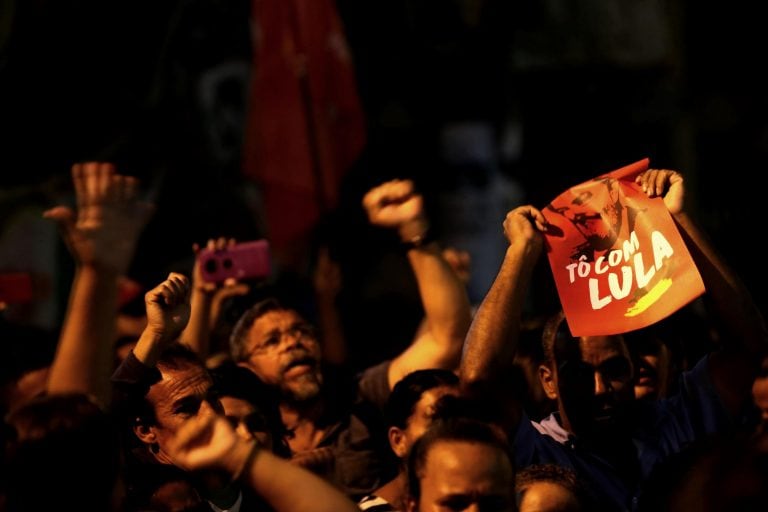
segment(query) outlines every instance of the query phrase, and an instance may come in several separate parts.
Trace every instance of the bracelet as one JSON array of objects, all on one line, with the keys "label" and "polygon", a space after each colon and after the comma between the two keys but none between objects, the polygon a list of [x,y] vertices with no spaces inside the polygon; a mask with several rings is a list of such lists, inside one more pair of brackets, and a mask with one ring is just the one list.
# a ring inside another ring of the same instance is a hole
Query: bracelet
[{"label": "bracelet", "polygon": [[423,247],[434,241],[434,239],[431,235],[431,231],[429,229],[423,233],[415,236],[407,240],[402,240],[400,245],[408,251],[412,249],[418,249]]},{"label": "bracelet", "polygon": [[262,450],[258,442],[254,441],[251,447],[247,456],[244,460],[240,467],[233,474],[231,478],[230,483],[236,483],[250,467],[258,454]]}]

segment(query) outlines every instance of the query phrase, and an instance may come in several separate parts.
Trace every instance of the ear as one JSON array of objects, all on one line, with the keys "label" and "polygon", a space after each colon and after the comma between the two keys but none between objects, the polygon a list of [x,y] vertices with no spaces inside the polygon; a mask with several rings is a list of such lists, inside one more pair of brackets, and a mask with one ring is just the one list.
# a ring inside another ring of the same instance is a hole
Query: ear
[{"label": "ear", "polygon": [[157,442],[157,439],[154,428],[138,420],[133,427],[133,431],[136,436],[140,440],[144,443],[150,445]]},{"label": "ear", "polygon": [[545,393],[548,398],[554,400],[558,398],[558,394],[557,385],[554,373],[547,365],[539,365],[538,374],[541,385]]},{"label": "ear", "polygon": [[407,449],[405,436],[405,432],[399,428],[394,426],[389,428],[388,433],[389,441],[391,448],[398,458],[403,459],[407,454]]}]

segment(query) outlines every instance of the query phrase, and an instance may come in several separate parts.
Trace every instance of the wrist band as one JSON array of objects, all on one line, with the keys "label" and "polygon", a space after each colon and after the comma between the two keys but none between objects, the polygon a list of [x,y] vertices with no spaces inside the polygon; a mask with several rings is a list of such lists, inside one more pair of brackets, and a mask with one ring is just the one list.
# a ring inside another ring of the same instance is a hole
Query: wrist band
[{"label": "wrist band", "polygon": [[423,247],[434,241],[434,239],[431,235],[431,231],[429,229],[423,233],[415,236],[407,240],[401,241],[401,246],[407,250],[418,249]]}]

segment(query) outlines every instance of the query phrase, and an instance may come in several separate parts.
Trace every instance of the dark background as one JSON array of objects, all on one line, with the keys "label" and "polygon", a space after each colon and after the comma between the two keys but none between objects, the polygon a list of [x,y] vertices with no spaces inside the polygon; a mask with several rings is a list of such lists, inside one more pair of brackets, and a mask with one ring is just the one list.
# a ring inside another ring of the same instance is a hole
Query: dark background
[{"label": "dark background", "polygon": [[[540,207],[571,185],[648,156],[653,166],[679,169],[686,175],[695,214],[765,308],[763,253],[763,184],[768,146],[764,21],[754,6],[683,1],[658,2],[483,1],[337,1],[346,30],[368,124],[368,147],[343,184],[341,204],[324,225],[346,275],[345,308],[350,338],[368,338],[355,355],[363,365],[381,347],[390,352],[403,343],[421,313],[405,260],[388,246],[388,239],[367,228],[358,200],[371,184],[396,176],[414,178],[424,192],[439,232],[449,233],[453,227],[441,221],[440,198],[468,190],[485,193],[496,174],[519,185],[524,200]],[[239,170],[240,124],[244,111],[245,74],[236,72],[219,89],[214,107],[201,101],[200,84],[224,65],[241,72],[250,66],[249,3],[244,1],[2,0],[0,14],[0,227],[4,228],[18,208],[47,207],[68,192],[70,164],[87,159],[113,160],[122,172],[139,176],[158,204],[158,211],[145,232],[130,275],[147,286],[163,278],[169,269],[190,263],[190,245],[221,234],[246,239],[262,236],[261,222]],[[446,158],[439,141],[446,127],[471,122],[491,129],[496,153],[487,161],[457,162]],[[535,287],[531,309],[550,307],[550,289]],[[280,276],[288,285],[304,291],[306,276]],[[69,269],[63,254],[59,278],[66,283]],[[493,221],[500,231],[502,216]]]}]

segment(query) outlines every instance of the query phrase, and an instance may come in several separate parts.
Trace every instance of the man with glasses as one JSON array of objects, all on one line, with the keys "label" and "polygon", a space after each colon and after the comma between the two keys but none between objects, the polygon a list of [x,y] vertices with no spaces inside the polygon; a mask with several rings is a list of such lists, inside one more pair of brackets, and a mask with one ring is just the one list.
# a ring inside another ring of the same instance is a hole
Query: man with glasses
[{"label": "man with glasses", "polygon": [[417,369],[434,368],[457,369],[463,340],[470,322],[471,310],[465,287],[444,258],[437,244],[426,239],[428,226],[421,195],[416,192],[412,181],[394,180],[374,188],[366,194],[363,203],[372,224],[396,230],[404,245],[417,282],[430,331],[430,336],[420,336],[398,356],[369,368],[353,381],[340,381],[338,372],[323,372],[320,341],[313,327],[294,309],[271,298],[256,304],[242,316],[233,330],[230,340],[231,356],[237,363],[252,370],[263,382],[279,391],[281,419],[289,431],[287,439],[294,460],[339,486],[352,498],[359,499],[375,489],[394,475],[394,462],[385,460],[390,456],[380,412],[391,389],[405,375]]}]

